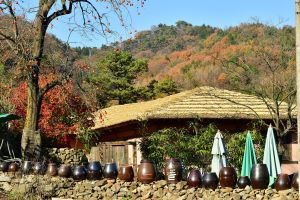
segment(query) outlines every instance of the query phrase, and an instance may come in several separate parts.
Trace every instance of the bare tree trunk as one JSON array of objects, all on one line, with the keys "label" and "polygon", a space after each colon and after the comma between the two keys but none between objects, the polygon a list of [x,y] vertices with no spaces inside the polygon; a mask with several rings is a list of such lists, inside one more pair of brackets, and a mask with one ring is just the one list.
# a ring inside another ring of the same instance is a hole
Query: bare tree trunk
[{"label": "bare tree trunk", "polygon": [[[22,140],[21,142],[23,159],[28,160],[32,160],[30,159],[34,158],[38,159],[40,155],[41,139],[40,132],[39,134],[38,127],[38,123],[40,106],[38,94],[39,90],[37,73],[33,71],[31,75],[28,76],[28,80],[27,82],[28,86],[27,95],[28,93],[27,102],[27,109],[25,123],[23,131]],[[38,70],[38,66],[32,66],[32,68],[34,68]]]},{"label": "bare tree trunk", "polygon": [[[296,0],[295,4],[296,10],[296,68],[297,78],[296,76],[297,84],[297,124],[298,148],[298,172],[300,175],[300,0]],[[299,190],[299,195],[300,193],[300,188]]]},{"label": "bare tree trunk", "polygon": [[[40,90],[39,83],[39,78],[41,59],[43,54],[44,42],[45,35],[48,23],[45,19],[47,15],[48,11],[41,9],[36,16],[35,27],[35,37],[33,43],[33,59],[29,62],[30,72],[27,77],[27,84],[28,88],[27,93],[28,94],[27,101],[27,109],[21,144],[22,150],[22,155],[25,160],[39,159],[40,155],[41,147],[41,136],[38,127],[39,117],[40,113],[42,96],[39,94]],[[44,8],[41,5],[40,8]]]}]

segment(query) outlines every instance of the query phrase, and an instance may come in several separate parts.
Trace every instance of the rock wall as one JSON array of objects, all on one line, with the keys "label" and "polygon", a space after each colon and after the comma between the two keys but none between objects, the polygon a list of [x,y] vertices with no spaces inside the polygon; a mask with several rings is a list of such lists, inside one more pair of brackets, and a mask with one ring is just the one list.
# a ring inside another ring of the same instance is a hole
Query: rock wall
[{"label": "rock wall", "polygon": [[122,200],[131,199],[151,199],[164,200],[173,199],[190,200],[194,199],[213,200],[221,200],[226,199],[237,200],[241,199],[260,200],[270,199],[275,200],[280,200],[299,199],[298,192],[293,189],[278,192],[274,189],[258,190],[254,190],[250,187],[246,187],[245,189],[217,188],[215,191],[202,188],[188,188],[187,184],[184,180],[176,184],[167,184],[165,180],[156,181],[150,184],[142,184],[136,181],[132,182],[125,182],[118,180],[108,180],[104,179],[95,181],[90,181],[86,180],[78,182],[75,182],[72,178],[68,179],[57,177],[40,176],[15,174],[4,173],[0,172],[0,196],[4,199],[51,199],[51,197],[70,199],[86,200],[109,199],[118,199]]},{"label": "rock wall", "polygon": [[44,154],[47,160],[50,160],[55,162],[58,164],[71,164],[73,165],[84,164],[88,162],[88,160],[82,149],[78,149],[60,148],[48,148],[43,150],[44,152]]}]

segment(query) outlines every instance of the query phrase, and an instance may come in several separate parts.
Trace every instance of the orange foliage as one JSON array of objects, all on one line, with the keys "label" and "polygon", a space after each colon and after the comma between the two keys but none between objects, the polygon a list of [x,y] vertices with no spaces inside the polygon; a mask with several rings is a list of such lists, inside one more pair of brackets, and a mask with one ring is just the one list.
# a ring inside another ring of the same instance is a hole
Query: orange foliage
[{"label": "orange foliage", "polygon": [[188,49],[189,50],[177,51],[176,51],[170,54],[169,56],[170,60],[182,59],[185,60],[190,59],[188,58],[192,55],[192,51]]},{"label": "orange foliage", "polygon": [[225,48],[228,46],[228,40],[229,40],[227,36],[224,37],[219,41],[214,44],[211,49],[212,52],[218,54]]},{"label": "orange foliage", "polygon": [[176,65],[168,70],[167,75],[171,76],[172,77],[179,76],[177,75],[181,74],[181,72],[182,68],[183,68],[188,65],[192,63],[192,61],[191,60],[187,61],[181,62]]},{"label": "orange foliage", "polygon": [[221,74],[219,74],[217,81],[218,81],[218,85],[220,86],[224,86],[226,81],[226,75],[223,71]]},{"label": "orange foliage", "polygon": [[196,61],[208,62],[212,61],[212,56],[199,53],[195,54],[190,57],[190,60],[194,61],[198,62]]},{"label": "orange foliage", "polygon": [[[84,123],[80,125],[87,127],[89,127],[93,125],[91,116],[89,116],[93,110],[88,106],[84,102],[81,97],[77,95],[74,89],[72,82],[68,82],[62,86],[57,86],[50,90],[44,97],[42,103],[39,124],[40,129],[42,133],[48,137],[54,137],[60,135],[74,133],[79,130],[79,121]],[[23,82],[18,87],[11,90],[11,100],[15,106],[16,114],[22,116],[24,119],[26,115],[27,97],[26,93],[27,89],[27,84]],[[41,77],[40,81],[40,85],[43,86],[49,83],[55,79],[55,75],[48,75],[47,78]],[[15,129],[21,130],[23,126],[23,121],[17,121],[14,125]]]}]

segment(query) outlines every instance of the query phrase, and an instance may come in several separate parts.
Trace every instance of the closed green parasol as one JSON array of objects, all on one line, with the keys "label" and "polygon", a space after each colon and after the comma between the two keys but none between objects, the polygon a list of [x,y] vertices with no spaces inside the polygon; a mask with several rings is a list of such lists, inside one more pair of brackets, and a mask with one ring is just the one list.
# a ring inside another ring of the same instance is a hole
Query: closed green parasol
[{"label": "closed green parasol", "polygon": [[3,123],[8,121],[20,119],[21,118],[17,115],[13,114],[0,114],[0,123]]},{"label": "closed green parasol", "polygon": [[251,135],[249,131],[248,132],[246,138],[245,148],[243,160],[241,174],[241,176],[248,176],[250,179],[250,175],[252,167],[255,164],[257,164],[257,161],[254,147]]},{"label": "closed green parasol", "polygon": [[277,175],[281,173],[281,170],[277,148],[274,136],[273,127],[270,125],[268,129],[264,153],[263,163],[266,164],[268,169],[270,178],[269,185],[270,186],[272,186],[275,182]]}]

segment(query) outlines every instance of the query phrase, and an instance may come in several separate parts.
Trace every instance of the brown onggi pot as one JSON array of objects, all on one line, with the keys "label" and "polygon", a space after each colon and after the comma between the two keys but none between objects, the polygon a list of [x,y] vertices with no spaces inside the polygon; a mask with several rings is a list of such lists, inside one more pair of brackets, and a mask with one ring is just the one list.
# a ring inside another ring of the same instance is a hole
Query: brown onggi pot
[{"label": "brown onggi pot", "polygon": [[128,165],[123,165],[119,167],[118,178],[121,180],[128,182],[132,182],[134,178],[134,172],[132,166]]},{"label": "brown onggi pot", "polygon": [[192,169],[190,173],[188,175],[187,179],[187,183],[189,187],[201,187],[202,182],[201,179],[201,174],[199,170],[197,169]]},{"label": "brown onggi pot", "polygon": [[167,183],[171,183],[175,184],[182,180],[182,174],[183,170],[182,165],[180,160],[175,158],[171,158],[167,160],[166,159],[165,169],[164,167],[165,173],[165,178],[167,182]]},{"label": "brown onggi pot", "polygon": [[8,172],[14,172],[18,171],[19,167],[19,165],[17,163],[13,162],[11,163],[10,164],[8,170]]},{"label": "brown onggi pot", "polygon": [[156,180],[156,169],[155,162],[153,160],[143,159],[143,161],[142,159],[138,168],[138,174],[137,172],[138,180],[141,182],[145,184],[148,184]]},{"label": "brown onggi pot", "polygon": [[67,164],[64,164],[60,166],[58,170],[58,174],[60,177],[69,178],[72,176],[72,171],[71,166]]},{"label": "brown onggi pot", "polygon": [[49,163],[48,165],[46,174],[50,176],[57,176],[58,172],[57,166],[56,163]]},{"label": "brown onggi pot", "polygon": [[212,173],[205,173],[203,177],[202,178],[202,182],[203,186],[207,189],[211,189],[215,190],[218,186],[219,180],[215,172],[210,172]]},{"label": "brown onggi pot", "polygon": [[246,187],[246,186],[250,186],[251,184],[251,182],[248,176],[240,176],[237,182],[238,187],[242,189]]},{"label": "brown onggi pot", "polygon": [[277,177],[275,184],[275,189],[278,190],[285,190],[290,188],[290,180],[288,175],[286,174],[279,174]]},{"label": "brown onggi pot", "polygon": [[234,188],[237,182],[237,175],[235,169],[232,167],[222,167],[219,173],[219,179],[221,187],[227,187]]},{"label": "brown onggi pot", "polygon": [[267,165],[263,164],[256,164],[252,166],[250,178],[251,180],[251,184],[253,189],[266,189],[268,187],[269,183],[269,174],[268,170]]},{"label": "brown onggi pot", "polygon": [[299,190],[299,178],[298,173],[294,173],[292,180],[292,186],[295,190]]},{"label": "brown onggi pot", "polygon": [[9,163],[4,161],[0,163],[0,170],[3,172],[7,172],[9,167]]}]

